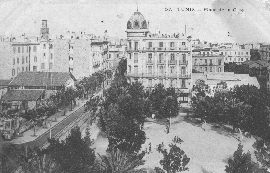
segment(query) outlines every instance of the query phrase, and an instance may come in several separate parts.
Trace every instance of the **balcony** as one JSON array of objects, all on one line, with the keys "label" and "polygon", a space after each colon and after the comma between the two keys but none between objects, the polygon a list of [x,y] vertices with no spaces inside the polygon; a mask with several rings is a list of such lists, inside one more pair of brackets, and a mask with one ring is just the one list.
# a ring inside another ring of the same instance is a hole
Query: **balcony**
[{"label": "balcony", "polygon": [[133,77],[140,78],[138,77],[145,78],[183,78],[187,79],[191,78],[191,75],[189,74],[168,74],[162,73],[164,74],[160,73],[156,74],[157,73],[127,73],[126,76],[129,77]]},{"label": "balcony", "polygon": [[188,61],[179,61],[179,64],[182,65],[188,65]]},{"label": "balcony", "polygon": [[161,60],[160,62],[160,60],[156,63],[159,64],[165,64],[167,62],[165,60]]},{"label": "balcony", "polygon": [[147,62],[145,63],[150,64],[154,64],[154,61],[152,60],[147,60]]},{"label": "balcony", "polygon": [[175,60],[169,60],[169,64],[173,64],[173,65],[177,64],[177,61]]}]

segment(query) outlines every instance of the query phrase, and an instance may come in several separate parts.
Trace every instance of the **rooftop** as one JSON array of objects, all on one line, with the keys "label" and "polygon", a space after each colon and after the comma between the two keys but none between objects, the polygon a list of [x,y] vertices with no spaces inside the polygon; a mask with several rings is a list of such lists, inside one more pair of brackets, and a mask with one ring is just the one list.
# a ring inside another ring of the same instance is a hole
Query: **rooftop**
[{"label": "rooftop", "polygon": [[72,74],[68,72],[21,72],[10,82],[9,86],[62,86],[70,79],[76,80]]},{"label": "rooftop", "polygon": [[7,94],[6,92],[1,99],[1,100],[10,101],[35,101],[39,99],[40,97],[44,92],[44,90],[9,90],[8,92],[7,90]]}]

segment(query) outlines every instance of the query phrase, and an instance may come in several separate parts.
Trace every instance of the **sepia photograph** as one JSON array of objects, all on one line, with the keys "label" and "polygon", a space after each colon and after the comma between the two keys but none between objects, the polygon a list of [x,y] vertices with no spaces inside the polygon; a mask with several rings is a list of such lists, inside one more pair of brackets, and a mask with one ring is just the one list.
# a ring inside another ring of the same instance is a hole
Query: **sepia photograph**
[{"label": "sepia photograph", "polygon": [[270,173],[270,0],[0,0],[0,173],[181,173]]}]

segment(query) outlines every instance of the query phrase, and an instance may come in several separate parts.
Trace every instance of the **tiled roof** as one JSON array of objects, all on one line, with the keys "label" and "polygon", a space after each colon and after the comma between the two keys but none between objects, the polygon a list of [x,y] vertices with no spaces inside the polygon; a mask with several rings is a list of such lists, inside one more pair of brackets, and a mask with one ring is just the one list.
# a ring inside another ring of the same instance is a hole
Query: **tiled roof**
[{"label": "tiled roof", "polygon": [[65,85],[66,81],[67,81],[70,79],[71,79],[75,80],[74,76],[71,73],[67,72],[21,72],[10,82],[9,86],[61,86]]},{"label": "tiled roof", "polygon": [[10,101],[35,101],[39,99],[42,94],[43,94],[44,90],[27,90],[23,89],[25,90],[10,90],[6,92],[8,93],[5,93],[1,99],[1,100]]},{"label": "tiled roof", "polygon": [[0,80],[0,86],[7,86],[11,81],[12,80]]}]

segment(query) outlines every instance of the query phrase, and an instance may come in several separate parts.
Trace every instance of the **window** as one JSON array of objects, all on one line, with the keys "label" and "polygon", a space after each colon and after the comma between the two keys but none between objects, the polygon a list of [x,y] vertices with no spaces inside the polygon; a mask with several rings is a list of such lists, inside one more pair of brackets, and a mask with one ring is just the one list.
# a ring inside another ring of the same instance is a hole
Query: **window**
[{"label": "window", "polygon": [[24,53],[24,46],[22,46],[22,53]]},{"label": "window", "polygon": [[240,55],[240,52],[238,52],[238,55]]},{"label": "window", "polygon": [[162,84],[163,84],[163,79],[159,79],[159,83]]},{"label": "window", "polygon": [[174,61],[175,60],[175,56],[172,52],[171,57],[171,61]]},{"label": "window", "polygon": [[129,47],[131,50],[132,46],[131,42],[129,42],[129,43]]},{"label": "window", "polygon": [[170,87],[173,87],[173,79],[171,79],[170,82]]},{"label": "window", "polygon": [[13,65],[15,65],[15,59],[13,59]]},{"label": "window", "polygon": [[26,67],[26,71],[28,71],[28,67]]},{"label": "window", "polygon": [[246,52],[246,55],[248,55],[248,52]]},{"label": "window", "polygon": [[210,72],[212,72],[212,67],[210,67]]},{"label": "window", "polygon": [[163,42],[159,42],[159,47],[163,47]]},{"label": "window", "polygon": [[134,63],[138,63],[138,53],[134,53]]},{"label": "window", "polygon": [[159,63],[162,63],[163,61],[163,53],[160,53],[159,56]]},{"label": "window", "polygon": [[170,69],[170,73],[173,74],[174,74],[174,66],[171,66]]},{"label": "window", "polygon": [[53,63],[50,63],[49,65],[49,69],[52,69],[53,65]]},{"label": "window", "polygon": [[51,53],[51,59],[53,59],[53,53]]},{"label": "window", "polygon": [[185,79],[182,79],[181,88],[186,88],[186,83]]},{"label": "window", "polygon": [[37,62],[37,57],[35,55],[34,59],[34,62]]},{"label": "window", "polygon": [[26,52],[28,53],[28,45],[26,48]]},{"label": "window", "polygon": [[182,56],[183,59],[183,62],[186,63],[186,54],[183,54],[183,58]]},{"label": "window", "polygon": [[131,72],[131,66],[129,64],[128,68],[129,66],[128,71],[130,74]]},{"label": "window", "polygon": [[41,69],[45,69],[45,63],[41,63]]},{"label": "window", "polygon": [[185,45],[185,42],[182,42],[182,45]]},{"label": "window", "polygon": [[138,42],[135,42],[135,50],[138,50]]},{"label": "window", "polygon": [[28,56],[26,56],[26,63],[28,63]]},{"label": "window", "polygon": [[[221,55],[223,55],[223,52],[221,52]],[[225,54],[226,54],[226,53],[225,52]]]},{"label": "window", "polygon": [[134,73],[137,74],[138,74],[138,66],[134,66]]},{"label": "window", "polygon": [[200,71],[202,72],[202,67],[200,67]]},{"label": "window", "polygon": [[46,49],[46,44],[43,44],[43,49]]},{"label": "window", "polygon": [[15,55],[16,51],[16,47],[13,47],[13,52]]},{"label": "window", "polygon": [[24,64],[24,56],[22,56],[22,64]]},{"label": "window", "polygon": [[19,58],[17,58],[17,64],[19,64]]},{"label": "window", "polygon": [[205,65],[207,65],[207,59],[205,59]]},{"label": "window", "polygon": [[53,49],[53,45],[51,43],[49,48],[52,49]]},{"label": "window", "polygon": [[205,56],[205,52],[203,52],[203,56]]},{"label": "window", "polygon": [[111,54],[109,54],[109,60],[111,58]]},{"label": "window", "polygon": [[212,66],[213,65],[212,60],[211,58],[210,60],[210,65]]},{"label": "window", "polygon": [[131,53],[129,53],[129,59],[131,59]]},{"label": "window", "polygon": [[171,42],[170,45],[170,47],[175,47],[175,43],[173,42]]},{"label": "window", "polygon": [[219,66],[218,71],[219,72],[221,72],[221,68]]},{"label": "window", "polygon": [[33,71],[36,72],[37,70],[37,66],[33,66]]},{"label": "window", "polygon": [[218,61],[218,65],[221,65],[222,61],[220,58]]},{"label": "window", "polygon": [[151,62],[152,60],[152,53],[148,53],[148,61]]},{"label": "window", "polygon": [[207,67],[205,67],[205,72],[207,72]]},{"label": "window", "polygon": [[45,57],[46,55],[44,52],[43,56]]},{"label": "window", "polygon": [[22,71],[24,71],[24,67],[22,67]]},{"label": "window", "polygon": [[18,47],[18,53],[20,53],[20,47]]},{"label": "window", "polygon": [[152,48],[152,42],[149,42],[148,45],[149,48]]},{"label": "window", "polygon": [[12,69],[12,76],[16,75],[15,74],[15,69]]},{"label": "window", "polygon": [[36,52],[37,50],[35,45],[33,48],[33,52]]},{"label": "window", "polygon": [[209,56],[209,52],[207,52],[207,56]]},{"label": "window", "polygon": [[[181,67],[181,74],[184,74],[182,75],[186,74],[186,70],[185,67]],[[201,70],[202,72],[202,68],[201,66]]]},{"label": "window", "polygon": [[17,68],[17,75],[20,71],[20,68]]},{"label": "window", "polygon": [[241,61],[243,61],[243,58],[241,58]]},{"label": "window", "polygon": [[162,75],[163,75],[164,72],[163,67],[164,66],[159,66],[159,74]]},{"label": "window", "polygon": [[152,74],[152,66],[148,66],[148,73],[151,74]]},{"label": "window", "polygon": [[152,87],[152,79],[148,79],[148,87]]}]

